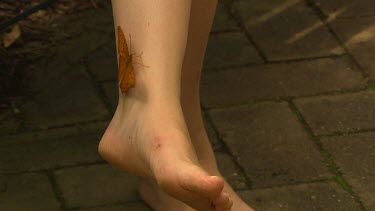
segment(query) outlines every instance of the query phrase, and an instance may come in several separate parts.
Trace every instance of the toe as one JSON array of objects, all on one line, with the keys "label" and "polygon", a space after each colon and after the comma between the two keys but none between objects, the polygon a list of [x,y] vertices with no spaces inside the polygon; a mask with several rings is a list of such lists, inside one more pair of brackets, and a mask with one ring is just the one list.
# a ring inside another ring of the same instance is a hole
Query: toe
[{"label": "toe", "polygon": [[212,203],[216,209],[218,211],[226,211],[230,210],[233,204],[233,202],[231,198],[228,193],[222,192],[219,196],[212,201]]},{"label": "toe", "polygon": [[203,197],[209,198],[212,199],[217,197],[222,191],[224,187],[224,181],[221,177],[215,176],[209,176],[206,172],[202,171],[193,173],[193,175],[187,176],[190,178],[186,178],[182,180],[182,184],[181,184],[183,188],[189,191],[197,194]]},{"label": "toe", "polygon": [[[219,196],[223,190],[224,186],[224,182],[223,178],[216,176],[211,176],[198,166],[193,164],[184,165],[180,164],[177,168],[171,169],[171,166],[166,166],[163,170],[158,172],[168,173],[170,174],[159,174],[164,176],[168,175],[168,177],[159,177],[158,184],[163,190],[172,196],[188,204],[194,208],[200,210],[210,210],[211,202]],[[219,200],[220,203],[223,200]],[[175,172],[173,174],[170,172]],[[183,169],[180,167],[184,167]]]}]

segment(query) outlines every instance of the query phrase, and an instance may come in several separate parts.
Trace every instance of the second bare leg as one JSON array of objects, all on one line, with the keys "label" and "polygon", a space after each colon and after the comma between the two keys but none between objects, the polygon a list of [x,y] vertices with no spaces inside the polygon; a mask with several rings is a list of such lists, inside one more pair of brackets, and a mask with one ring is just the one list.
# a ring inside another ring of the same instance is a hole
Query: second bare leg
[{"label": "second bare leg", "polygon": [[[180,90],[181,68],[185,51],[191,4],[191,0],[112,0],[114,14],[115,26],[121,26],[127,36],[131,34],[131,53],[142,53],[141,63],[148,66],[135,66],[135,74],[136,80],[135,87],[131,88],[124,94],[120,93],[119,102],[114,116],[99,145],[99,152],[110,164],[126,171],[130,172],[154,182],[163,191],[198,210],[229,210],[232,204],[228,195],[223,192],[224,182],[221,177],[212,177],[200,165],[191,142],[180,104]],[[160,210],[157,204],[150,204],[155,210]]]},{"label": "second bare leg", "polygon": [[[186,51],[183,64],[181,86],[181,102],[185,118],[192,141],[200,163],[210,174],[216,175],[220,175],[214,154],[205,129],[200,108],[199,85],[200,76],[202,68],[208,39],[215,12],[217,0],[207,0],[203,1],[193,0],[191,11],[188,37]],[[242,201],[238,195],[233,190],[228,183],[225,183],[224,190],[229,193],[233,201],[232,211],[253,211],[250,207]]]}]

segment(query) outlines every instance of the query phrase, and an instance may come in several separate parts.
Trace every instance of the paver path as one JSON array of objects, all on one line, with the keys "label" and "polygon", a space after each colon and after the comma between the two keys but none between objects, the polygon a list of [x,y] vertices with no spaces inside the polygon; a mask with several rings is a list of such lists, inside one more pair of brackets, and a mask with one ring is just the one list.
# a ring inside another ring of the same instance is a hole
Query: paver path
[{"label": "paver path", "polygon": [[[289,211],[338,210],[342,211],[375,210],[375,8],[375,0],[344,1],[324,0],[226,0],[219,3],[209,43],[201,83],[201,96],[206,126],[215,149],[221,170],[226,178],[246,201],[257,210],[274,211],[282,210]],[[97,154],[97,144],[113,113],[117,101],[116,82],[117,66],[111,9],[88,9],[65,17],[57,23],[54,36],[64,33],[72,36],[52,49],[54,53],[33,64],[37,70],[32,76],[32,87],[37,95],[20,98],[15,105],[16,109],[0,109],[0,210],[84,210],[88,211],[149,210],[136,193],[135,178],[111,167]]]}]

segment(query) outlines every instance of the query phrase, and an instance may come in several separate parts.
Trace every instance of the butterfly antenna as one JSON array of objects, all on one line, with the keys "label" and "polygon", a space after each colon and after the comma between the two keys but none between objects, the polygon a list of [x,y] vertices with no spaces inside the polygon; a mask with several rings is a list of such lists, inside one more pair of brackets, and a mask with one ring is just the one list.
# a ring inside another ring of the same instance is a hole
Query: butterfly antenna
[{"label": "butterfly antenna", "polygon": [[130,54],[132,52],[131,49],[131,34],[129,32],[130,45]]},{"label": "butterfly antenna", "polygon": [[143,55],[143,51],[139,54],[134,53],[134,56],[139,57],[141,57]]},{"label": "butterfly antenna", "polygon": [[134,62],[133,64],[135,64],[145,67],[150,67],[148,66],[138,62]]}]

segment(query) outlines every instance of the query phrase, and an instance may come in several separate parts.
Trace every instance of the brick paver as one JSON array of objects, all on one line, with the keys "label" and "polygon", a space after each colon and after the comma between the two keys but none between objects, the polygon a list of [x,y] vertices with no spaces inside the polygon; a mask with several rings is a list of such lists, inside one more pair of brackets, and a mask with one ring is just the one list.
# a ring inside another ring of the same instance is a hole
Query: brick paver
[{"label": "brick paver", "polygon": [[316,135],[327,135],[339,132],[343,133],[364,130],[375,129],[375,91],[365,91],[361,92],[331,96],[324,96],[308,98],[304,98],[295,100],[297,106]]},{"label": "brick paver", "polygon": [[207,113],[203,113],[203,119],[205,127],[207,134],[212,146],[213,146],[214,150],[220,149],[222,147],[222,143],[220,142],[216,132],[215,129],[212,124],[209,120],[209,115],[208,117]]},{"label": "brick paver", "polygon": [[25,132],[20,134],[4,135],[1,138],[0,146],[6,147],[9,145],[17,144],[20,146],[25,143],[30,143],[30,142],[34,143],[35,141],[52,140],[60,140],[69,138],[73,137],[82,136],[83,133],[85,136],[93,134],[104,134],[105,128],[109,125],[109,121],[97,121],[99,122],[94,122],[81,124],[77,124],[70,126],[45,130],[37,131],[33,131]]},{"label": "brick paver", "polygon": [[340,2],[333,0],[316,0],[317,5],[322,9],[324,13],[330,16],[332,16],[338,19],[346,19],[358,17],[363,16],[370,16],[375,15],[375,2],[371,0],[358,0],[354,1],[348,0],[341,0]]},{"label": "brick paver", "polygon": [[17,130],[20,124],[20,121],[17,120],[11,109],[3,109],[5,110],[0,110],[0,134],[15,133]]},{"label": "brick paver", "polygon": [[36,61],[34,71],[30,76],[30,80],[33,81],[32,85],[29,90],[39,92],[42,90],[47,89],[58,81],[65,78],[70,78],[65,74],[73,67],[82,62],[83,57],[105,44],[111,41],[114,42],[114,33],[113,20],[110,7],[103,9],[96,9],[88,10],[70,15],[64,16],[53,24],[54,27],[51,35],[49,35],[56,44],[50,50],[46,55],[44,59]]},{"label": "brick paver", "polygon": [[263,51],[269,60],[273,60],[294,59],[310,57],[318,57],[336,54],[342,54],[343,50],[321,22],[315,13],[311,9],[307,7],[305,1],[299,0],[282,0],[278,1],[268,0],[240,0],[234,2],[234,10],[238,13],[246,28],[254,40]]},{"label": "brick paver", "polygon": [[324,145],[332,154],[333,158],[337,163],[344,176],[352,187],[355,192],[359,195],[362,201],[368,210],[375,210],[375,197],[374,199],[375,191],[375,141],[374,143],[375,136],[375,132],[364,133],[346,136],[340,136],[322,139]]},{"label": "brick paver", "polygon": [[111,167],[106,164],[101,165],[96,165],[59,170],[55,171],[54,174],[58,186],[61,191],[67,207],[73,208],[76,207],[90,207],[98,205],[104,205],[130,201],[134,201],[139,199],[137,192],[137,181],[135,177],[124,173]]},{"label": "brick paver", "polygon": [[[210,112],[214,122],[225,142],[233,153],[252,181],[253,187],[267,187],[275,185],[291,184],[297,182],[317,180],[331,177],[319,153],[316,149],[313,142],[305,132],[295,116],[286,103],[263,103],[250,106],[245,106],[237,108],[214,111]],[[246,125],[246,127],[241,126]]]},{"label": "brick paver", "polygon": [[[355,58],[359,63],[362,68],[370,75],[373,82],[375,81],[375,41],[373,38],[375,31],[375,21],[374,23],[375,15],[375,10],[373,16],[368,16],[354,18],[350,18],[336,19],[331,23],[332,27],[338,36],[344,43],[347,47],[349,51]],[[375,7],[374,1],[372,3]]]},{"label": "brick paver", "polygon": [[256,63],[262,63],[262,61],[254,47],[250,43],[246,38],[245,35],[239,32],[229,32],[231,33],[217,34],[212,34],[209,39],[207,48],[207,52],[204,63],[204,68],[220,68],[234,66]]},{"label": "brick paver", "polygon": [[118,82],[116,81],[114,82],[105,82],[101,83],[101,86],[109,102],[112,111],[115,111],[115,109],[117,105],[119,97],[118,96],[119,91],[118,86]]},{"label": "brick paver", "polygon": [[121,205],[103,206],[98,207],[81,209],[76,209],[79,211],[125,211],[152,211],[150,208],[143,203],[141,202],[129,202]]},{"label": "brick paver", "polygon": [[[201,96],[205,125],[223,176],[244,199],[257,210],[275,211],[318,210],[368,211],[375,210],[374,142],[375,134],[375,93],[374,88],[375,74],[374,11],[375,2],[371,0],[361,0],[355,1],[313,0],[224,0],[219,2],[207,49],[201,83]],[[110,4],[102,8],[93,8],[75,11],[54,22],[48,35],[53,44],[45,56],[31,64],[34,70],[28,72],[30,87],[25,96],[0,100],[0,210],[44,210],[113,211],[122,210],[147,211],[152,210],[138,197],[135,177],[111,167],[102,160],[97,151],[98,143],[117,105],[117,68],[114,27]]]},{"label": "brick paver", "polygon": [[66,70],[64,76],[58,80],[56,80],[46,89],[32,100],[23,105],[21,109],[24,113],[26,125],[31,128],[40,128],[44,129],[53,126],[58,126],[80,122],[99,120],[108,118],[108,113],[105,107],[92,84],[88,75],[85,71],[84,67],[80,65],[76,65],[70,69]]},{"label": "brick paver", "polygon": [[[113,24],[113,20],[111,6],[109,5],[104,8],[95,8],[87,10],[83,10],[82,12],[77,13],[73,13],[69,15],[64,16],[58,21],[54,23],[54,35],[53,33],[54,38],[58,40],[58,41],[67,39],[65,37],[72,38],[78,35],[84,35],[86,32],[86,38],[91,38],[87,34],[88,31],[100,32],[101,33],[106,34],[110,36],[114,36],[113,31],[114,31]],[[84,48],[83,51],[87,51]],[[91,42],[90,40],[86,42]]]},{"label": "brick paver", "polygon": [[20,143],[9,144],[0,148],[0,164],[2,172],[8,173],[13,172],[33,171],[37,170],[62,167],[80,164],[91,163],[101,161],[101,159],[97,151],[97,147],[101,136],[99,135],[86,135],[84,136],[70,137],[62,139],[49,139],[29,141],[20,141]]},{"label": "brick paver", "polygon": [[330,58],[311,61],[307,61],[277,64],[263,65],[221,71],[205,72],[202,77],[201,88],[202,104],[207,107],[215,107],[248,102],[253,100],[268,99],[281,97],[311,95],[322,93],[363,87],[366,81],[362,76],[360,71],[352,65],[347,57],[342,57],[338,58]]},{"label": "brick paver", "polygon": [[247,183],[246,179],[236,164],[235,164],[233,159],[229,154],[221,152],[216,152],[215,154],[217,161],[219,169],[223,176],[230,185],[236,190],[243,190],[249,188],[246,183]]},{"label": "brick paver", "polygon": [[57,48],[57,52],[56,53],[64,58],[66,62],[74,64],[75,62],[79,61],[79,59],[86,55],[100,46],[105,44],[107,41],[112,39],[112,35],[102,33],[98,33],[98,31],[96,31],[92,30],[82,34],[82,35],[76,37],[61,47]]},{"label": "brick paver", "polygon": [[338,185],[332,182],[327,183],[317,183],[271,188],[250,191],[240,192],[240,193],[247,202],[253,206],[255,210],[264,211],[289,211],[293,210],[316,211],[330,211],[334,210],[347,211],[360,211],[361,209],[359,205],[355,203],[354,199]]},{"label": "brick paver", "polygon": [[89,68],[89,70],[97,81],[110,80],[117,80],[117,60],[116,47],[115,40],[112,40],[112,42],[110,42],[106,45],[105,45],[88,55],[87,59],[87,63]]},{"label": "brick paver", "polygon": [[216,9],[216,13],[214,21],[212,28],[212,32],[239,31],[239,27],[234,19],[235,18],[232,18],[228,12],[228,10],[224,5],[222,2],[219,2]]},{"label": "brick paver", "polygon": [[10,176],[5,177],[6,191],[0,193],[0,210],[6,210],[23,211],[21,210],[40,211],[54,210],[58,211],[61,210],[60,205],[56,198],[51,185],[47,176],[40,174],[26,174],[22,175]]}]

